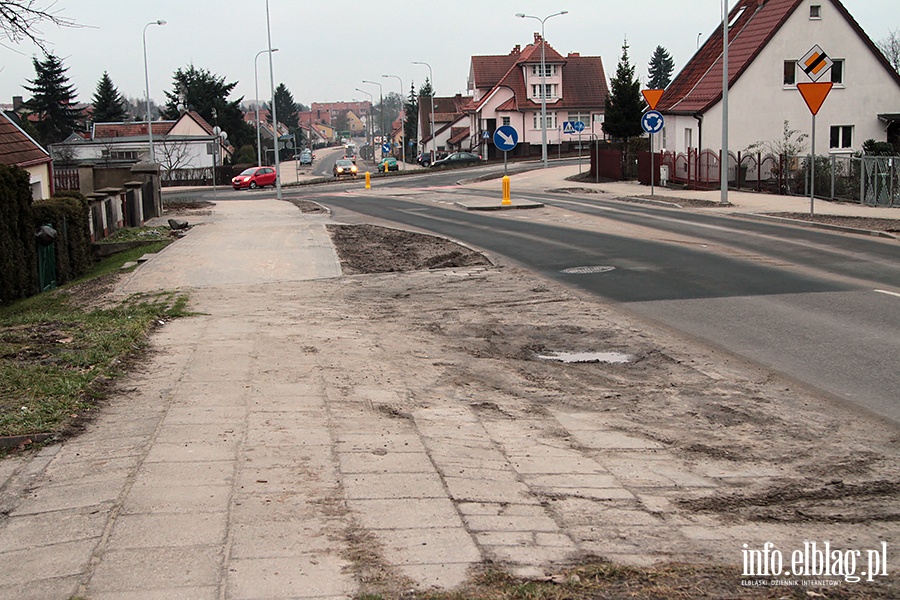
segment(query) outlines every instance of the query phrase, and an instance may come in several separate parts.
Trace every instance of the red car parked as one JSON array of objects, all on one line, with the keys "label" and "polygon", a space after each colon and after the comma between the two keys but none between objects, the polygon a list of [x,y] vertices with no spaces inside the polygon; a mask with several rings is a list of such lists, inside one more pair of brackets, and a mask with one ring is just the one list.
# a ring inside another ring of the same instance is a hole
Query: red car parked
[{"label": "red car parked", "polygon": [[258,187],[262,188],[268,185],[275,187],[276,183],[276,172],[274,168],[270,167],[253,167],[247,169],[232,179],[232,185],[235,190],[239,190],[245,188],[254,189]]}]

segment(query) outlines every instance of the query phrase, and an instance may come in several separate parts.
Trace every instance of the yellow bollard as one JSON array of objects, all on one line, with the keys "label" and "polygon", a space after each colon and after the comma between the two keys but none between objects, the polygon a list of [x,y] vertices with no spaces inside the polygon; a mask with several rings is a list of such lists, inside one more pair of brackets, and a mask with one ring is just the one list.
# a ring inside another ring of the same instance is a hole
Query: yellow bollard
[{"label": "yellow bollard", "polygon": [[388,173],[389,172],[388,168],[388,164],[389,163],[385,162],[384,167],[384,173]]},{"label": "yellow bollard", "polygon": [[502,179],[502,188],[503,198],[501,204],[504,205],[511,205],[510,188],[510,180],[509,176],[504,176]]},{"label": "yellow bollard", "polygon": [[365,173],[365,189],[371,189],[371,178],[370,174],[367,170]]}]

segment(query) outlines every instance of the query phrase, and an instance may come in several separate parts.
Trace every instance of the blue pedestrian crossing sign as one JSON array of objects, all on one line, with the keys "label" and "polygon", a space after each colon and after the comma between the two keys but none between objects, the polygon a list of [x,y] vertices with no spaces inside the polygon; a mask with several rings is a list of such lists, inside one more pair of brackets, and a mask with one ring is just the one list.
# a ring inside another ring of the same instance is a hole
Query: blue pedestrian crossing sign
[{"label": "blue pedestrian crossing sign", "polygon": [[651,110],[643,113],[641,120],[641,124],[644,131],[649,134],[654,134],[660,132],[664,126],[664,119],[662,114],[655,110]]},{"label": "blue pedestrian crossing sign", "polygon": [[497,128],[494,133],[493,139],[495,147],[499,150],[504,152],[512,150],[518,144],[518,133],[512,126],[504,125]]}]

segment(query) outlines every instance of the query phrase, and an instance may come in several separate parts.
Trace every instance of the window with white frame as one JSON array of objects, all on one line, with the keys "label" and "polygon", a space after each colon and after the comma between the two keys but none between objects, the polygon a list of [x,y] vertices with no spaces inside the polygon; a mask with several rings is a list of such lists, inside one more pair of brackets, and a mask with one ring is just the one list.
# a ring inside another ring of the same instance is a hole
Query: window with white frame
[{"label": "window with white frame", "polygon": [[796,70],[797,60],[784,60],[784,65],[783,86],[796,86]]},{"label": "window with white frame", "polygon": [[585,126],[590,126],[590,113],[586,112],[568,112],[568,121],[575,122],[579,121],[585,124]]},{"label": "window with white frame", "polygon": [[812,4],[814,5],[810,5],[810,20],[817,20],[821,19],[821,5]]},{"label": "window with white frame", "polygon": [[831,82],[837,85],[843,85],[844,81],[844,71],[845,61],[842,59],[833,59],[833,62],[830,73],[831,78]]},{"label": "window with white frame", "polygon": [[502,117],[502,125],[505,126],[510,126],[511,124],[511,118],[509,117]]},{"label": "window with white frame", "polygon": [[[549,77],[557,75],[558,71],[558,65],[544,64],[544,76]],[[532,65],[531,73],[533,76],[540,77],[541,75],[541,64]]]},{"label": "window with white frame", "polygon": [[830,148],[837,150],[848,149],[852,148],[853,126],[851,125],[838,125],[830,127]]},{"label": "window with white frame", "polygon": [[[546,127],[549,129],[553,129],[557,128],[557,116],[555,112],[546,112]],[[533,119],[534,125],[534,129],[542,129],[541,122],[541,112],[536,112]]]},{"label": "window with white frame", "polygon": [[691,128],[685,128],[684,132],[685,142],[685,148],[689,150],[693,147],[692,142],[692,134],[693,132]]},{"label": "window with white frame", "polygon": [[[557,98],[557,84],[544,84],[544,99],[553,99]],[[537,99],[541,99],[541,84],[533,84],[532,87],[532,97]]]}]

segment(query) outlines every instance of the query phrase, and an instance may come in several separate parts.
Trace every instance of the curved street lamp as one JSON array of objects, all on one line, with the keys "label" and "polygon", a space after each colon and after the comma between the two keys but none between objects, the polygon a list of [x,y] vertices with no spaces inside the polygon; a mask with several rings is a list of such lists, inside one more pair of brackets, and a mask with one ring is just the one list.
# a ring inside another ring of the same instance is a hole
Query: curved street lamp
[{"label": "curved street lamp", "polygon": [[150,103],[148,64],[147,57],[146,34],[147,28],[152,25],[164,26],[168,22],[164,20],[157,20],[146,24],[143,29],[142,37],[143,43],[143,52],[145,76],[146,98],[146,110],[149,146],[149,159],[150,163],[155,163],[155,156],[153,139],[152,134],[152,127]]},{"label": "curved street lamp", "polygon": [[400,114],[401,124],[401,159],[405,170],[405,147],[406,143],[405,136],[405,122],[403,100],[403,93],[404,89],[402,80],[399,76],[393,75],[382,75],[383,78],[394,78],[398,80],[400,84],[401,94],[400,92],[401,106]]},{"label": "curved street lamp", "polygon": [[545,48],[546,44],[544,30],[545,22],[553,17],[568,14],[568,11],[561,11],[542,18],[518,12],[515,16],[519,18],[528,18],[536,20],[541,23],[541,111],[542,137],[542,154],[543,168],[548,168],[547,137],[546,114],[546,90],[545,79],[546,75],[545,58]]},{"label": "curved street lamp", "polygon": [[276,197],[280,202],[282,199],[282,182],[280,170],[280,160],[278,142],[278,129],[277,112],[275,102],[274,70],[273,67],[273,52],[271,38],[271,31],[269,11],[269,0],[266,0],[266,13],[267,39],[269,64],[270,78],[270,85],[272,101],[271,108],[274,137],[276,180]]},{"label": "curved street lamp", "polygon": [[426,66],[429,70],[429,79],[432,91],[431,96],[431,132],[433,151],[433,155],[431,158],[431,163],[437,158],[435,123],[435,114],[434,101],[435,89],[433,77],[433,73],[431,65],[425,62],[419,61],[414,61],[413,64]]},{"label": "curved street lamp", "polygon": [[[272,52],[276,52],[280,49],[276,48],[269,50],[263,50],[257,53],[254,60],[255,89],[256,107],[256,123],[257,143],[258,167],[261,166],[261,148],[260,125],[259,101],[258,80],[258,57],[262,54]],[[275,145],[277,151],[277,139]]]},{"label": "curved street lamp", "polygon": [[[383,88],[382,84],[377,82],[367,80],[363,80],[362,83],[377,85],[380,91],[380,118],[381,124],[382,140],[384,139],[385,133],[384,121]],[[374,159],[374,144],[373,146],[373,161]]]}]

